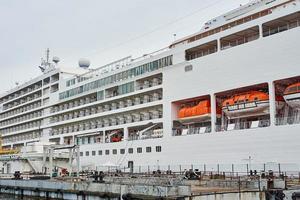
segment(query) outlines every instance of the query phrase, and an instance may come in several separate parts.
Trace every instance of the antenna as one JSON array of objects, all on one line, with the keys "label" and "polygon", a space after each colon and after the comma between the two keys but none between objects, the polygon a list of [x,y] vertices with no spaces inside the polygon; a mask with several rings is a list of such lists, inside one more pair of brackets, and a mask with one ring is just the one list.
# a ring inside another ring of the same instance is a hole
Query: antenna
[{"label": "antenna", "polygon": [[175,32],[173,35],[174,41],[176,41],[176,36],[177,36]]},{"label": "antenna", "polygon": [[49,62],[50,52],[49,48],[47,48],[46,51],[46,60],[42,58],[41,57],[41,62],[40,66],[38,66],[42,72],[44,72],[49,68],[51,67],[51,63]]},{"label": "antenna", "polygon": [[49,48],[47,48],[46,53],[46,61],[48,65],[49,63],[49,56],[50,52]]}]

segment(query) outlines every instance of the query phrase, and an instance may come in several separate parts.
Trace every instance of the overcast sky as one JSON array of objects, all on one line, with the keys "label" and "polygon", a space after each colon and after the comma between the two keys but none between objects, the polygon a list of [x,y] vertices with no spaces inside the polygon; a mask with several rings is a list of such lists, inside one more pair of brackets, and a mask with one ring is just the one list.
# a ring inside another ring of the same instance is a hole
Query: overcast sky
[{"label": "overcast sky", "polygon": [[1,71],[0,75],[1,81],[0,89],[1,93],[15,86],[15,82],[21,83],[31,79],[41,73],[37,67],[45,53],[45,49],[49,47],[51,56],[57,56],[61,58],[60,66],[77,67],[79,58],[87,58],[91,60],[91,67],[95,68],[123,57],[130,55],[136,57],[168,46],[174,39],[173,34],[176,33],[177,39],[193,33],[199,31],[205,22],[228,11],[248,2],[250,0],[105,0],[0,0],[0,45]]}]

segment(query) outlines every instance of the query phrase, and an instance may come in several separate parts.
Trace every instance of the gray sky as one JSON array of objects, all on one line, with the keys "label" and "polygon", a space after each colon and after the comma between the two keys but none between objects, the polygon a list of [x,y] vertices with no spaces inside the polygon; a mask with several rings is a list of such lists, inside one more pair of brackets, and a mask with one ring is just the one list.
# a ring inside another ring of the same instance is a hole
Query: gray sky
[{"label": "gray sky", "polygon": [[78,59],[82,57],[91,59],[91,67],[97,67],[129,55],[136,57],[168,46],[174,39],[173,34],[176,33],[178,39],[200,30],[204,22],[248,2],[250,0],[125,0],[19,0],[0,0],[0,39],[1,77],[0,93],[12,88],[16,82],[22,83],[40,74],[37,67],[40,63],[40,58],[44,56],[46,47],[49,47],[51,56],[58,56],[61,60],[60,65],[68,67],[77,67]]}]

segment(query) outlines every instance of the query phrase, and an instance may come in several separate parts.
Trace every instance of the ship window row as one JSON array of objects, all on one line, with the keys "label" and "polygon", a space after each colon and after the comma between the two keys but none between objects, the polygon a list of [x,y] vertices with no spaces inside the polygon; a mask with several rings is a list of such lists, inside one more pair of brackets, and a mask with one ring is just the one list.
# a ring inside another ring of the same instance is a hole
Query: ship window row
[{"label": "ship window row", "polygon": [[4,103],[25,95],[39,89],[44,85],[44,86],[50,83],[53,83],[59,80],[59,73],[55,74],[50,77],[45,78],[43,81],[40,81],[24,88],[17,91],[12,94],[6,96],[1,98],[0,100],[0,104]]},{"label": "ship window row", "polygon": [[159,119],[163,117],[162,108],[161,106],[153,106],[155,107],[150,107],[134,111],[135,112],[125,112],[120,114],[105,116],[106,117],[101,117],[91,120],[87,120],[75,123],[69,125],[61,126],[56,127],[51,129],[50,135],[55,135],[75,132],[95,129],[113,126],[133,123],[151,120],[155,119]]},{"label": "ship window row", "polygon": [[0,131],[4,134],[6,134],[10,133],[24,130],[29,129],[40,127],[42,123],[42,121],[38,120],[34,121],[33,121],[26,123],[24,123],[24,124],[11,127],[3,129]]},{"label": "ship window row", "polygon": [[0,122],[0,125],[1,127],[13,124],[18,123],[29,120],[39,117],[41,117],[43,113],[42,111],[37,111],[35,112],[31,112],[33,113],[23,115],[15,118]]},{"label": "ship window row", "polygon": [[11,108],[18,106],[33,100],[41,97],[42,95],[41,91],[37,91],[37,92],[31,94],[24,97],[10,102],[6,104],[3,104],[3,109],[4,111]]},{"label": "ship window row", "polygon": [[168,56],[158,60],[139,66],[110,76],[103,78],[73,89],[68,90],[59,94],[59,98],[60,100],[64,99],[92,90],[103,87],[104,86],[115,83],[119,81],[124,80],[138,76],[144,74],[148,72],[151,72],[164,67],[172,65],[172,56]]},{"label": "ship window row", "polygon": [[[84,96],[58,105],[54,105],[50,110],[51,113],[54,113],[74,108],[99,101],[100,102],[105,99],[107,99],[121,95],[123,95],[134,92],[135,90],[138,91],[152,87],[154,87],[162,84],[162,74],[156,74],[156,75],[139,80],[134,81],[136,82],[131,82],[121,85],[109,88],[104,91],[104,90],[89,94]],[[155,94],[154,96],[154,100],[156,98]],[[125,106],[126,108],[126,104],[125,102]]]},{"label": "ship window row", "polygon": [[279,18],[263,24],[263,36],[266,37],[275,34],[295,28],[300,26],[300,12],[299,12]]},{"label": "ship window row", "polygon": [[[114,155],[117,155],[118,153],[118,149],[113,149],[111,150],[108,149],[104,150],[98,150],[98,152],[96,151],[90,151],[80,152],[80,156],[82,157],[85,156],[87,157],[91,155],[92,156],[96,156],[96,155],[100,156],[105,155],[110,155],[110,153]],[[152,152],[152,148],[151,146],[147,146],[145,149],[144,153],[150,153]],[[160,152],[162,151],[162,147],[160,146],[155,146],[153,152]],[[141,147],[137,147],[136,149],[136,153],[139,154],[143,153],[143,148]],[[126,149],[122,148],[123,149],[119,149],[119,154],[123,155],[126,154]],[[134,154],[134,148],[128,148],[127,150],[128,154]]]},{"label": "ship window row", "polygon": [[122,109],[128,107],[144,104],[161,100],[162,98],[162,91],[160,90],[154,90],[156,91],[149,92],[120,99],[115,101],[107,102],[92,106],[65,113],[63,114],[52,116],[50,120],[50,123],[55,123],[70,120],[101,113],[108,112],[114,110]]},{"label": "ship window row", "polygon": [[27,104],[25,103],[32,101],[41,97],[42,96],[41,92],[36,92],[36,93],[29,95],[25,97],[9,103],[5,105],[3,105],[3,111],[8,110],[6,109],[10,109],[14,107],[19,106],[23,104]]},{"label": "ship window row", "polygon": [[17,142],[29,140],[36,139],[41,137],[41,133],[37,131],[32,131],[34,132],[29,132],[16,135],[11,136],[3,137],[3,143],[4,145],[10,143],[17,143]]},{"label": "ship window row", "polygon": [[[271,21],[263,24],[262,27],[263,33],[263,37],[267,37],[278,33],[292,29],[300,26],[300,11]],[[225,50],[237,46],[257,40],[260,36],[259,26],[254,26],[227,36],[220,38],[220,50]],[[209,42],[192,48],[186,50],[185,54],[186,56],[186,60],[191,60],[208,55],[218,52],[218,44],[217,40]]]},{"label": "ship window row", "polygon": [[42,82],[40,82],[35,84],[34,84],[14,93],[0,99],[0,104],[4,103],[8,101],[10,101],[21,96],[25,95],[41,88],[42,86]]},{"label": "ship window row", "polygon": [[[227,36],[220,39],[221,50],[224,50],[237,46],[256,40],[259,38],[259,26],[255,26],[247,29]],[[187,61],[191,60],[205,56],[218,52],[218,44],[217,40],[215,40],[201,45],[185,50],[186,59]]]},{"label": "ship window row", "polygon": [[261,11],[249,16],[236,20],[230,23],[224,25],[205,32],[192,37],[180,42],[173,44],[170,46],[171,48],[176,46],[177,44],[182,43],[186,41],[189,43],[193,42],[218,33],[229,29],[245,23],[252,21],[270,14],[272,14],[272,10],[285,5],[291,2],[287,2],[282,4],[281,4],[265,10]]},{"label": "ship window row", "polygon": [[0,115],[0,119],[3,119],[9,117],[25,112],[41,107],[42,104],[40,100],[34,103],[28,104],[17,108],[6,112]]},{"label": "ship window row", "polygon": [[[148,124],[135,125],[127,127],[111,130],[102,131],[90,133],[86,134],[78,135],[75,141],[77,145],[88,145],[98,143],[96,144],[107,143],[113,143],[125,141],[141,140],[161,138],[163,137],[163,124],[161,123],[150,123]],[[64,137],[64,144],[68,144],[68,145],[73,143],[73,141],[72,137],[68,136]],[[127,135],[124,134],[126,131]],[[59,143],[58,139],[56,142]],[[55,139],[52,141],[55,142]]]}]

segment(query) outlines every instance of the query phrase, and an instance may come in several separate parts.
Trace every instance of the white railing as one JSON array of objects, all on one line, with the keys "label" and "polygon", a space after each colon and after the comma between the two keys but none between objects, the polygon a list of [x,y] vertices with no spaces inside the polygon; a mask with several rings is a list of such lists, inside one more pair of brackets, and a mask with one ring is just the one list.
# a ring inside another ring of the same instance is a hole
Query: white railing
[{"label": "white railing", "polygon": [[265,37],[275,34],[291,29],[295,28],[300,26],[300,19],[296,19],[295,21],[286,23],[285,25],[281,25],[273,28],[268,28],[263,30],[263,36]]}]

